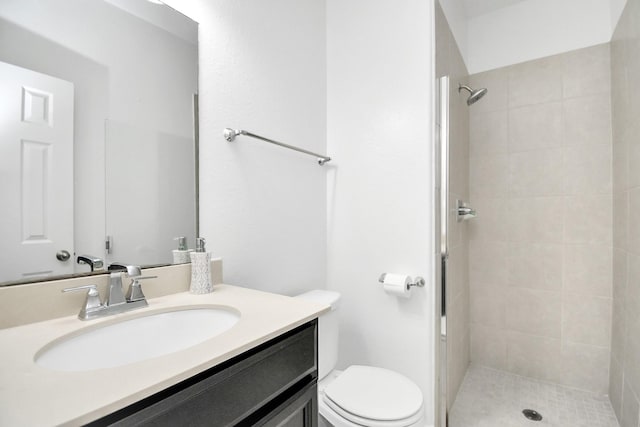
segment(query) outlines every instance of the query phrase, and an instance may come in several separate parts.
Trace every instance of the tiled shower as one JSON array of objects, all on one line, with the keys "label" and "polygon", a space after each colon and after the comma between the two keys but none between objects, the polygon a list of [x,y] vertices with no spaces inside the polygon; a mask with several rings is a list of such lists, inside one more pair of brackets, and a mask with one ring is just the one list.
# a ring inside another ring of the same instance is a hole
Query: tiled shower
[{"label": "tiled shower", "polygon": [[[468,76],[442,11],[436,8],[436,75],[451,75],[451,81],[489,90],[486,96],[465,111],[451,102],[450,171],[451,198],[468,197],[478,217],[456,226],[448,269],[452,291],[448,303],[448,403],[450,408],[458,397],[474,389],[484,394],[509,387],[492,381],[504,381],[512,387],[521,380],[520,389],[535,389],[566,397],[565,409],[551,409],[542,425],[612,425],[611,407],[621,426],[640,426],[640,250],[640,224],[632,218],[640,209],[640,100],[632,92],[640,83],[640,0],[629,0],[611,42]],[[505,414],[486,414],[488,424],[511,419]],[[596,408],[589,418],[570,417],[581,408]],[[452,91],[451,98],[467,98]],[[460,400],[473,401],[464,395]],[[550,402],[540,396],[539,402]]]},{"label": "tiled shower", "polygon": [[607,392],[612,302],[612,159],[609,69],[609,45],[601,45],[470,76],[471,86],[490,88],[487,103],[478,102],[470,111],[470,198],[479,215],[468,224],[471,327],[471,358],[476,363],[522,375],[601,393]]}]

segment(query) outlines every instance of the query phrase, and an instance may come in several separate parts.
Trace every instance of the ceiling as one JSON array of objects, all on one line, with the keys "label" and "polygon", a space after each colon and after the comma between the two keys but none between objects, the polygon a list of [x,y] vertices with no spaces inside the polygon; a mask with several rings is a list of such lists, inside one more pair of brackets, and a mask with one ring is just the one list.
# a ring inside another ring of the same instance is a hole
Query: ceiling
[{"label": "ceiling", "polygon": [[498,9],[508,7],[526,0],[462,0],[463,5],[465,10],[466,17],[471,18],[494,11]]}]

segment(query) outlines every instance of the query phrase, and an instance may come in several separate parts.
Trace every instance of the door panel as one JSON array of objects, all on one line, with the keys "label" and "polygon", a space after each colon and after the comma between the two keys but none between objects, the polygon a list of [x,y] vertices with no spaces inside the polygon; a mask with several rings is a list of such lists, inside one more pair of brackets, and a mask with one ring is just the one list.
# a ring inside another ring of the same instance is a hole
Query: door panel
[{"label": "door panel", "polygon": [[3,208],[0,224],[0,250],[4,256],[3,268],[0,272],[0,282],[20,277],[24,278],[73,273],[73,257],[64,261],[57,260],[56,254],[63,249],[73,255],[73,100],[74,88],[72,83],[6,63],[0,62],[0,95],[3,101],[0,105],[0,198]]}]

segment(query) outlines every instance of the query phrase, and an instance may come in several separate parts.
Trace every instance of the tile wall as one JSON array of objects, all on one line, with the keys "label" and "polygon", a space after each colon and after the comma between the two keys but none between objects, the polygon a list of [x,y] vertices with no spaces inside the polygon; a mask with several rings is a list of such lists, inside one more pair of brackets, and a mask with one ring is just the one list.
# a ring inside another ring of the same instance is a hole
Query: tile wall
[{"label": "tile wall", "polygon": [[638,427],[640,423],[640,234],[640,223],[637,219],[640,215],[640,101],[636,92],[640,84],[640,0],[629,0],[616,28],[611,44],[611,72],[613,147],[613,321],[611,345],[610,383],[609,392],[612,404],[622,427]]},{"label": "tile wall", "polygon": [[612,163],[609,44],[605,44],[469,76],[471,87],[488,87],[488,94],[470,108],[469,188],[472,207],[478,211],[478,217],[469,222],[469,261],[471,362],[526,376],[605,394],[608,390],[612,305]]},{"label": "tile wall", "polygon": [[436,1],[436,77],[448,75],[450,79],[450,100],[449,163],[450,168],[449,189],[449,198],[450,214],[448,220],[449,227],[447,277],[447,310],[448,314],[447,335],[447,399],[449,407],[453,404],[469,364],[470,356],[469,297],[467,224],[456,222],[455,209],[457,199],[469,201],[469,108],[466,104],[467,92],[458,93],[458,83],[467,84],[468,74],[463,60],[440,5]]}]

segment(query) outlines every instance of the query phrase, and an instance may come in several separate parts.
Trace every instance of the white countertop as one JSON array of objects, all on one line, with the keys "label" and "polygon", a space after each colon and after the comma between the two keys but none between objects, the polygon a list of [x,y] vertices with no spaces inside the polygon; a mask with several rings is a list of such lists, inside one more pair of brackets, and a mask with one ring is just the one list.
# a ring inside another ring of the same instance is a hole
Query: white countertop
[{"label": "white countertop", "polygon": [[[306,322],[329,310],[328,306],[304,300],[228,285],[216,285],[213,294],[195,295],[185,292],[149,299],[149,307],[90,321],[79,321],[75,315],[0,330],[0,425],[5,427],[69,425],[81,425],[99,418],[153,394],[242,353]],[[182,351],[119,367],[83,372],[59,372],[43,368],[34,362],[34,355],[48,343],[68,334],[75,333],[84,328],[110,324],[123,320],[184,307],[213,306],[231,306],[242,314],[238,323],[229,330],[202,343]]]}]

